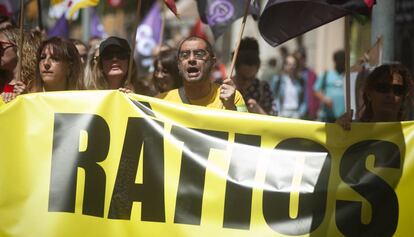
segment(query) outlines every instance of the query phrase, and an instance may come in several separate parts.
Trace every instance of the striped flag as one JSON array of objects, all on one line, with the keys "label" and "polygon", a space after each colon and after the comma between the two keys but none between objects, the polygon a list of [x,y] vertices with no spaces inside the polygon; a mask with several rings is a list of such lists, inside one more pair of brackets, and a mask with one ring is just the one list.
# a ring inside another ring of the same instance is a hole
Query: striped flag
[{"label": "striped flag", "polygon": [[60,18],[64,13],[68,20],[72,20],[77,19],[78,15],[78,11],[82,8],[92,7],[98,5],[99,1],[100,0],[51,0],[51,6],[49,10],[49,16],[53,18]]}]

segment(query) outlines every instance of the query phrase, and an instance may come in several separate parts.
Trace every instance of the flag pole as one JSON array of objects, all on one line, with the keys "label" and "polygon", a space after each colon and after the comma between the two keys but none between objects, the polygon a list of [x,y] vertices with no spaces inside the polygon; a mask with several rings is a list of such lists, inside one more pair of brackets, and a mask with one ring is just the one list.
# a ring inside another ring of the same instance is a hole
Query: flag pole
[{"label": "flag pole", "polygon": [[23,29],[24,23],[24,0],[20,0],[20,14],[19,23],[20,39],[18,53],[17,75],[17,81],[23,81],[22,76],[22,62],[23,54],[22,54],[24,39],[24,33]]},{"label": "flag pole", "polygon": [[128,74],[127,79],[130,83],[131,81],[133,64],[134,62],[134,56],[136,44],[136,39],[137,29],[139,25],[140,20],[141,4],[141,0],[137,0],[137,6],[136,19],[136,23],[134,27],[133,40],[132,39],[133,44],[132,45],[131,50],[128,67]]},{"label": "flag pole", "polygon": [[43,25],[42,12],[42,7],[41,0],[37,0],[38,16],[38,26],[40,31],[44,30],[43,29]]},{"label": "flag pole", "polygon": [[345,93],[345,98],[346,112],[350,114],[351,108],[351,96],[350,89],[351,91],[350,84],[350,30],[351,16],[346,14],[345,19]]},{"label": "flag pole", "polygon": [[240,45],[246,23],[247,18],[250,5],[251,0],[247,0],[245,10],[241,27],[238,38],[236,47],[234,53],[230,69],[229,77],[231,80],[235,65],[235,63],[237,58]]},{"label": "flag pole", "polygon": [[163,1],[164,0],[160,0],[161,8],[161,26],[160,37],[159,46],[161,46],[163,42],[163,38],[165,29],[165,21],[166,17],[165,10],[165,5]]}]

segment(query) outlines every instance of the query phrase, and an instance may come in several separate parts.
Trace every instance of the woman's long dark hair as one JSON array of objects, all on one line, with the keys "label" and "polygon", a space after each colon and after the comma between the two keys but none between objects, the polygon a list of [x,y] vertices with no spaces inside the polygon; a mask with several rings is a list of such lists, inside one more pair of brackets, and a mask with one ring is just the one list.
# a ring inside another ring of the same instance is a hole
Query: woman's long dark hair
[{"label": "woman's long dark hair", "polygon": [[371,122],[374,116],[374,114],[371,103],[368,97],[368,92],[374,90],[375,86],[378,82],[385,81],[391,81],[394,73],[400,75],[403,81],[403,85],[405,89],[404,94],[402,97],[402,101],[400,110],[398,114],[398,120],[402,121],[406,119],[406,114],[404,110],[406,101],[410,99],[413,82],[410,73],[407,68],[403,65],[399,63],[391,63],[382,65],[374,69],[368,76],[363,89],[363,102],[361,110],[360,121],[365,122]]},{"label": "woman's long dark hair", "polygon": [[177,50],[175,49],[168,49],[160,52],[158,56],[154,61],[154,67],[158,67],[157,66],[159,62],[161,64],[163,68],[165,68],[172,77],[174,81],[174,89],[178,88],[182,86],[182,80],[179,73],[178,65]]},{"label": "woman's long dark hair", "polygon": [[43,81],[41,77],[39,68],[39,64],[41,60],[42,51],[47,47],[51,47],[54,56],[58,59],[63,61],[67,63],[69,68],[69,75],[67,79],[66,90],[77,90],[84,89],[83,76],[83,68],[80,57],[78,51],[73,43],[69,40],[64,38],[58,37],[53,37],[45,41],[43,41],[37,52],[37,59],[36,78],[33,84],[32,92],[39,92],[43,91]]}]

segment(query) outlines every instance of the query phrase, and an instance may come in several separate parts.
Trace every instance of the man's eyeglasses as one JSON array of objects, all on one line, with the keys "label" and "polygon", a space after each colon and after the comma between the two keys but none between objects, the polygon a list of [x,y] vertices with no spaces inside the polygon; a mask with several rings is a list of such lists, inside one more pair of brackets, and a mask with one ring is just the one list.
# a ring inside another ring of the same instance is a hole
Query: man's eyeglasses
[{"label": "man's eyeglasses", "polygon": [[105,52],[100,56],[102,59],[103,60],[110,60],[116,57],[117,59],[121,60],[125,60],[129,58],[129,54],[128,52],[120,51],[115,51],[111,52]]},{"label": "man's eyeglasses", "polygon": [[11,47],[13,47],[16,45],[10,42],[0,41],[0,46],[1,44],[0,51],[0,52],[4,52],[6,50]]},{"label": "man's eyeglasses", "polygon": [[374,88],[375,88],[376,91],[380,93],[389,93],[392,91],[394,95],[399,96],[400,96],[404,95],[405,91],[405,87],[402,85],[393,84],[383,83],[377,83]]},{"label": "man's eyeglasses", "polygon": [[191,57],[191,53],[193,53],[195,59],[201,60],[205,60],[208,53],[206,50],[202,49],[198,49],[194,50],[188,50],[180,51],[178,55],[178,58],[181,60],[187,60]]}]

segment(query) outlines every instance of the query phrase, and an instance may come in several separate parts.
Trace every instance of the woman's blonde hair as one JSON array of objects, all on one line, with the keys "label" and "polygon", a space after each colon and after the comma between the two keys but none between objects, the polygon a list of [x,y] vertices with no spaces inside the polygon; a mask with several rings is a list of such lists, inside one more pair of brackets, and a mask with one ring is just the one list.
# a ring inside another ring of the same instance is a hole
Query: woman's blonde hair
[{"label": "woman's blonde hair", "polygon": [[[84,80],[88,82],[87,86],[87,89],[93,89],[100,90],[109,89],[109,86],[104,74],[103,71],[102,61],[100,55],[96,57],[94,55],[91,60],[94,60],[93,66],[91,66],[91,71],[86,76],[90,77]],[[123,82],[121,87],[130,89],[134,92],[139,93],[139,92],[136,87],[134,82],[137,81],[138,77],[138,72],[136,64],[134,59],[132,70],[131,80],[128,80],[128,73],[126,74]],[[90,60],[88,57],[88,64]]]},{"label": "woman's blonde hair", "polygon": [[0,33],[3,33],[9,41],[15,45],[14,50],[18,56],[21,49],[22,51],[22,77],[21,79],[23,83],[29,87],[31,83],[35,80],[36,60],[36,53],[39,46],[41,42],[41,36],[38,34],[31,34],[27,32],[24,32],[23,45],[20,45],[21,37],[19,29],[15,27],[5,27],[7,28],[0,29]]}]

